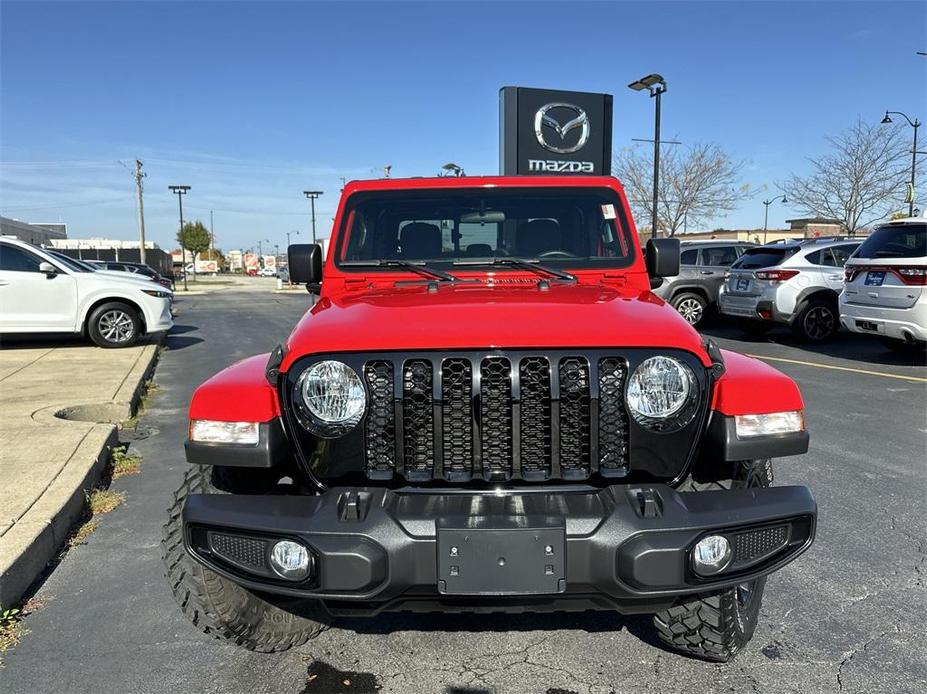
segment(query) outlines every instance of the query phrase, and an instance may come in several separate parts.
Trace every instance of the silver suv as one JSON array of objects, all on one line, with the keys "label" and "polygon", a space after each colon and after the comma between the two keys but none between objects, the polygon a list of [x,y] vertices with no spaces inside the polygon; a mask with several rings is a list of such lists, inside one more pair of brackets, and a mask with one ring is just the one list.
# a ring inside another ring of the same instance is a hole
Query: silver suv
[{"label": "silver suv", "polygon": [[752,243],[729,240],[711,240],[707,241],[685,241],[681,242],[680,271],[678,275],[665,279],[663,284],[653,292],[669,303],[693,326],[698,325],[703,319],[708,310],[716,305],[725,274],[730,266],[748,249],[757,245]]},{"label": "silver suv", "polygon": [[746,331],[755,333],[767,330],[777,323],[788,324],[799,337],[812,342],[820,342],[831,338],[839,326],[838,296],[843,288],[843,266],[862,240],[829,238],[775,243],[749,249],[732,266],[719,295],[719,309],[721,314],[742,319],[741,324]]}]

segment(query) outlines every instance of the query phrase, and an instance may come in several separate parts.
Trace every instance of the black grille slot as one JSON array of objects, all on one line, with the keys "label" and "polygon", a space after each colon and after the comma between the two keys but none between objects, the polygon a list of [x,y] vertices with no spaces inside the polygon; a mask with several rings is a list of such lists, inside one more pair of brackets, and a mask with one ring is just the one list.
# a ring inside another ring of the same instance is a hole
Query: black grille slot
[{"label": "black grille slot", "polygon": [[261,539],[237,536],[210,531],[207,536],[210,548],[214,554],[236,566],[246,569],[261,571],[266,571],[265,555],[267,542]]},{"label": "black grille slot", "polygon": [[368,472],[392,473],[395,467],[395,416],[393,390],[394,384],[393,365],[386,361],[373,361],[365,365],[364,374],[368,392],[369,406],[365,426],[365,438],[366,456]]},{"label": "black grille slot", "polygon": [[784,525],[780,525],[742,532],[734,537],[734,554],[733,561],[734,565],[754,561],[774,553],[785,545],[788,537],[788,528]]},{"label": "black grille slot", "polygon": [[430,361],[420,360],[412,360],[405,363],[403,370],[403,439],[404,462],[407,477],[416,479],[431,475],[434,463],[434,415],[432,387],[432,367]]},{"label": "black grille slot", "polygon": [[472,386],[472,367],[469,359],[455,358],[443,360],[442,368],[443,432],[443,455],[445,471],[449,477],[458,477],[469,476],[472,472],[473,449]]},{"label": "black grille slot", "polygon": [[628,455],[628,415],[624,400],[624,387],[628,369],[624,360],[617,358],[606,358],[599,361],[598,375],[599,395],[598,424],[598,461],[600,469],[613,470],[627,469]]},{"label": "black grille slot", "polygon": [[480,438],[483,472],[491,479],[506,478],[510,475],[512,467],[512,419],[511,364],[508,358],[501,357],[489,357],[482,360],[480,366],[480,419],[481,425]]},{"label": "black grille slot", "polygon": [[559,365],[560,387],[559,426],[560,454],[560,468],[564,476],[580,476],[588,473],[590,457],[591,429],[591,406],[589,365],[586,359],[579,357],[568,357],[561,360]]},{"label": "black grille slot", "polygon": [[551,456],[551,399],[550,366],[549,360],[544,357],[525,357],[520,361],[519,368],[521,404],[520,411],[520,454],[522,475],[527,478],[537,477],[543,478],[550,474]]}]

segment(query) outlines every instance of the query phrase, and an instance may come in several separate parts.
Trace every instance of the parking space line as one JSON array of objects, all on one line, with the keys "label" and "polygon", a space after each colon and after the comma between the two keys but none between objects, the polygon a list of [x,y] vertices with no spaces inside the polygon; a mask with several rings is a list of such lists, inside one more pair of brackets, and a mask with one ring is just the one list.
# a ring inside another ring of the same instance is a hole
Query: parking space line
[{"label": "parking space line", "polygon": [[849,367],[830,365],[817,362],[813,362],[777,357],[773,357],[755,354],[748,354],[748,356],[762,360],[768,361],[789,363],[815,367],[869,375],[914,382],[922,382],[927,383],[927,378],[895,374]]}]

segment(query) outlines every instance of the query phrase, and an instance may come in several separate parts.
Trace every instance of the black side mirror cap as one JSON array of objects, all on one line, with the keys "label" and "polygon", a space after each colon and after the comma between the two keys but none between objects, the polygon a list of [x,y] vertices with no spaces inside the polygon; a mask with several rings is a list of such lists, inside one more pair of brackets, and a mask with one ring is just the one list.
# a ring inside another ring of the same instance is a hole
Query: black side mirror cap
[{"label": "black side mirror cap", "polygon": [[288,247],[288,261],[290,277],[290,281],[297,284],[307,284],[310,289],[321,284],[323,267],[322,248],[319,244],[293,244]]},{"label": "black side mirror cap", "polygon": [[645,261],[648,274],[651,278],[673,277],[679,274],[680,268],[680,240],[673,238],[652,238],[647,241],[645,253]]}]

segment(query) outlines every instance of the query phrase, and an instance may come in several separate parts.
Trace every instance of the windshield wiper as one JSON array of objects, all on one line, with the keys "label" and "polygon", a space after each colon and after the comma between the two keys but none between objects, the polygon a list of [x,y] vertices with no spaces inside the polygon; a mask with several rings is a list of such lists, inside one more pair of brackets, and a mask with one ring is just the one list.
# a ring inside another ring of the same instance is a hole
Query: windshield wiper
[{"label": "windshield wiper", "polygon": [[460,281],[457,277],[448,273],[429,267],[424,263],[417,263],[409,261],[397,259],[372,259],[368,260],[343,261],[339,264],[346,267],[393,267],[407,270],[428,278],[442,281],[453,282]]},{"label": "windshield wiper", "polygon": [[459,259],[452,262],[456,266],[508,266],[520,269],[529,270],[541,275],[546,274],[566,281],[575,282],[577,281],[575,276],[569,273],[555,269],[545,265],[541,264],[539,259],[529,259],[505,257],[496,257],[488,259]]}]

